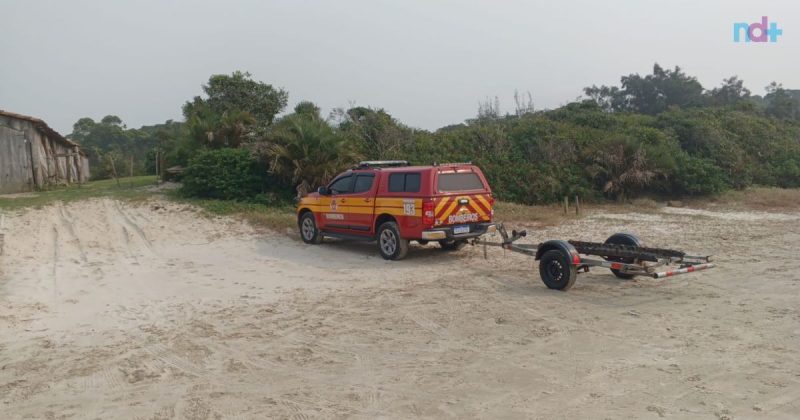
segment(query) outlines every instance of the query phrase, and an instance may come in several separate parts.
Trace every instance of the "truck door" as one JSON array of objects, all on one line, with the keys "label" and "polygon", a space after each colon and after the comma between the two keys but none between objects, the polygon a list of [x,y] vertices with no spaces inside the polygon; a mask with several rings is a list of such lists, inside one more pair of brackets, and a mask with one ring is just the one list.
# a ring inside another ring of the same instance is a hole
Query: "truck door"
[{"label": "truck door", "polygon": [[321,227],[326,230],[349,231],[349,224],[347,211],[348,199],[352,193],[355,176],[351,174],[347,174],[336,179],[329,184],[328,188],[330,192],[329,204],[328,208],[323,211],[322,218]]},{"label": "truck door", "polygon": [[353,192],[347,195],[345,205],[346,217],[349,229],[358,234],[368,234],[371,230],[374,216],[375,194],[377,187],[375,180],[375,173],[356,173],[354,183]]}]

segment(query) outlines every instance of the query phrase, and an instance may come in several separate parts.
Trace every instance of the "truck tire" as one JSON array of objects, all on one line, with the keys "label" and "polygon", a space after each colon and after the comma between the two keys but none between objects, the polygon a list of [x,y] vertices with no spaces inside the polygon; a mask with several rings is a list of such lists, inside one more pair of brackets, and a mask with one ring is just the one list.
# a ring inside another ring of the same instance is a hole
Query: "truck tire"
[{"label": "truck tire", "polygon": [[[605,244],[619,245],[636,246],[642,246],[642,242],[639,238],[632,234],[616,233],[608,238],[604,243]],[[613,274],[618,278],[627,280],[632,279],[635,275],[623,273],[619,270],[615,269],[610,269]],[[629,264],[634,262],[634,258],[605,257],[607,261],[619,262]]]},{"label": "truck tire", "polygon": [[575,283],[577,276],[577,269],[575,265],[571,264],[571,259],[569,255],[562,251],[557,249],[546,251],[539,260],[539,266],[540,276],[543,282],[548,288],[557,290],[566,291],[570,289]]},{"label": "truck tire", "polygon": [[463,248],[467,245],[467,240],[462,239],[460,240],[448,239],[450,240],[442,240],[438,241],[442,249],[448,251],[455,251],[459,250]]},{"label": "truck tire", "polygon": [[409,241],[401,237],[396,222],[384,222],[378,229],[377,240],[379,252],[384,259],[389,260],[401,260],[406,256],[409,246]]},{"label": "truck tire", "polygon": [[323,236],[316,224],[315,218],[312,212],[308,211],[302,215],[298,223],[299,226],[301,239],[308,244],[321,244]]}]

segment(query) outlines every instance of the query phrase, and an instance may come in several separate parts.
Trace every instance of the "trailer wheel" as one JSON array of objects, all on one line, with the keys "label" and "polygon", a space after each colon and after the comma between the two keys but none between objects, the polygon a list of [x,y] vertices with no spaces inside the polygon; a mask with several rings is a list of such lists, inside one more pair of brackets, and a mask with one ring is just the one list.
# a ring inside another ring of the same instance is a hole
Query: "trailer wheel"
[{"label": "trailer wheel", "polygon": [[[607,239],[603,244],[634,246],[642,246],[642,243],[640,239],[634,235],[630,234],[616,233]],[[614,275],[618,278],[627,280],[632,279],[634,275],[621,272],[620,270],[614,269],[610,269]],[[634,262],[634,258],[608,257],[604,257],[608,261],[619,262],[629,264]]]},{"label": "trailer wheel", "polygon": [[571,263],[571,259],[569,255],[560,250],[554,249],[546,252],[540,258],[539,266],[540,276],[543,282],[548,288],[565,291],[569,290],[575,283],[577,276],[577,268]]}]

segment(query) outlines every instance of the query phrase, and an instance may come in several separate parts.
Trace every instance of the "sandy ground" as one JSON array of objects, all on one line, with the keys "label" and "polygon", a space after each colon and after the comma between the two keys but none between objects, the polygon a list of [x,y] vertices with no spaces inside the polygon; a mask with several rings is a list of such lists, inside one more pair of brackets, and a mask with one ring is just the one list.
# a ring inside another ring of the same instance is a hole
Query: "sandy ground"
[{"label": "sandy ground", "polygon": [[267,235],[231,219],[208,219],[179,204],[161,202],[133,205],[107,200],[93,200],[4,215],[0,232],[6,234],[5,253],[0,259],[0,418],[140,418],[144,419],[283,418],[660,418],[797,418],[800,413],[800,261],[800,213],[749,213],[667,208],[653,213],[597,214],[556,227],[530,231],[528,243],[553,238],[600,240],[619,230],[638,233],[648,244],[716,254],[719,268],[663,281],[648,279],[620,282],[603,269],[580,275],[576,286],[566,294],[544,288],[530,258],[492,248],[486,261],[479,247],[448,254],[433,247],[414,247],[404,262],[384,262],[371,244],[333,242],[311,247],[280,234]]}]

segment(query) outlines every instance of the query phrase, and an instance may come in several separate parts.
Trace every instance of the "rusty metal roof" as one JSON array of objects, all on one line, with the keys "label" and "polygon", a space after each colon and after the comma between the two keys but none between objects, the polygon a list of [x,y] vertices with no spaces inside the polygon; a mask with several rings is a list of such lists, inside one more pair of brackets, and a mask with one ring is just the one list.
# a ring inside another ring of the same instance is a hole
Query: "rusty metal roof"
[{"label": "rusty metal roof", "polygon": [[0,115],[16,119],[28,121],[32,123],[38,129],[54,139],[70,146],[79,148],[79,153],[85,155],[84,151],[80,149],[80,145],[64,137],[59,133],[47,125],[43,120],[34,117],[11,112],[0,109]]}]

